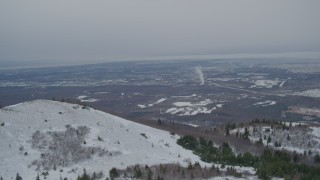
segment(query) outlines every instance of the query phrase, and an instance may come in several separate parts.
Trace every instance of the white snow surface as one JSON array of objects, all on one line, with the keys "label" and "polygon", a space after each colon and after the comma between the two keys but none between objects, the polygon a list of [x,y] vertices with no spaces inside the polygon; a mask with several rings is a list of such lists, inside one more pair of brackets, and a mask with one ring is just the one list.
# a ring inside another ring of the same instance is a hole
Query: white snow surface
[{"label": "white snow surface", "polygon": [[187,98],[196,97],[198,95],[196,94],[191,94],[193,95],[185,96],[171,96],[171,98]]},{"label": "white snow surface", "polygon": [[300,92],[294,93],[294,95],[304,96],[311,97],[316,97],[316,98],[320,97],[320,89],[311,89],[313,90],[309,90]]},{"label": "white snow surface", "polygon": [[268,100],[265,101],[257,102],[252,105],[257,106],[263,106],[264,107],[274,105],[276,104],[276,101]]},{"label": "white snow surface", "polygon": [[153,104],[158,104],[163,102],[167,100],[167,98],[162,98],[158,100]]},{"label": "white snow surface", "polygon": [[286,80],[285,80],[281,82],[279,86],[281,89],[283,87],[286,82]]},{"label": "white snow surface", "polygon": [[148,107],[151,107],[157,104],[159,104],[167,100],[167,98],[162,98],[158,100],[154,103],[148,104]]},{"label": "white snow surface", "polygon": [[248,88],[272,88],[274,86],[279,86],[277,85],[281,83],[282,82],[277,79],[274,80],[256,80],[252,81],[253,85],[252,85]]},{"label": "white snow surface", "polygon": [[95,102],[99,100],[94,98],[89,98],[89,97],[85,95],[81,95],[76,98],[78,99],[82,102]]},{"label": "white snow surface", "polygon": [[146,108],[146,106],[141,104],[136,105],[140,108]]},{"label": "white snow surface", "polygon": [[214,103],[209,99],[205,99],[205,100],[198,102],[194,103],[188,102],[177,102],[173,103],[173,105],[178,107],[191,106],[205,106],[209,104]]},{"label": "white snow surface", "polygon": [[165,113],[173,114],[177,114],[179,116],[191,116],[196,115],[200,113],[205,114],[210,114],[210,113],[218,108],[220,108],[224,105],[222,104],[218,104],[214,107],[205,107],[213,103],[213,101],[209,99],[205,99],[205,100],[193,103],[191,102],[176,102],[172,104],[176,107],[172,107],[166,110]]},{"label": "white snow surface", "polygon": [[111,92],[109,92],[96,92],[93,94],[107,94]]},{"label": "white snow surface", "polygon": [[195,124],[189,123],[187,123],[185,124],[193,127],[198,127],[200,126]]},{"label": "white snow surface", "polygon": [[173,103],[173,105],[179,107],[188,106],[192,106],[192,103],[190,102],[177,102]]},{"label": "white snow surface", "polygon": [[[46,132],[51,131],[65,131],[67,123],[73,127],[86,126],[91,129],[85,138],[86,143],[81,146],[100,147],[113,152],[119,152],[111,156],[101,156],[95,155],[90,159],[83,160],[75,164],[65,167],[57,167],[57,171],[49,170],[49,175],[46,179],[59,179],[60,175],[69,179],[74,179],[86,169],[88,173],[98,172],[102,171],[106,176],[112,167],[123,168],[140,163],[149,165],[169,163],[179,163],[187,167],[188,161],[194,162],[198,161],[201,165],[211,166],[203,162],[195,155],[191,151],[187,150],[176,144],[177,135],[173,136],[168,132],[156,129],[143,125],[132,122],[110,114],[89,108],[85,109],[78,105],[46,100],[36,100],[34,101],[26,102],[4,108],[0,110],[0,123],[4,122],[5,126],[0,126],[0,175],[5,179],[10,179],[14,178],[17,172],[25,179],[35,179],[37,174],[41,174],[42,170],[37,171],[35,166],[30,166],[32,161],[40,159],[42,151],[33,148],[31,142],[32,134],[36,131]],[[98,135],[104,141],[98,141]],[[25,151],[29,154],[27,156],[23,155]],[[18,149],[23,145],[23,151]],[[59,171],[63,168],[63,172]],[[74,172],[70,172],[73,168]]]},{"label": "white snow surface", "polygon": [[140,108],[153,107],[153,106],[161,103],[167,100],[167,98],[162,98],[153,103],[147,104],[149,105],[138,104],[137,106]]}]

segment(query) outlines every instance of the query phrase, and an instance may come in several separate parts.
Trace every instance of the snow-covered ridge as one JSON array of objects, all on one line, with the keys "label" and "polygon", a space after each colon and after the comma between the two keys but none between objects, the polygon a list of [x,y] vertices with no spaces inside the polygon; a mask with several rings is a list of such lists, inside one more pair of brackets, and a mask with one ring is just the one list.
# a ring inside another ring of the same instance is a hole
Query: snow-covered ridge
[{"label": "snow-covered ridge", "polygon": [[[187,165],[189,161],[193,162],[198,161],[204,165],[210,166],[204,163],[195,155],[190,151],[184,149],[176,144],[177,135],[172,135],[168,132],[156,129],[129,121],[100,111],[78,105],[46,100],[36,100],[22,103],[4,108],[0,110],[0,123],[5,123],[0,128],[0,175],[5,179],[9,179],[14,178],[17,172],[25,179],[35,179],[37,175],[44,171],[42,166],[37,170],[37,166],[31,164],[36,161],[43,160],[42,156],[47,156],[48,148],[50,145],[52,134],[57,134],[64,135],[71,132],[80,128],[84,129],[81,138],[84,138],[85,143],[81,143],[80,148],[85,147],[91,148],[103,153],[92,153],[89,158],[85,158],[81,159],[77,162],[70,161],[68,165],[55,167],[58,170],[49,169],[49,175],[46,179],[55,179],[60,176],[75,180],[85,167],[88,173],[98,172],[102,171],[106,176],[112,167],[125,168],[130,165],[138,164],[146,164],[150,165],[164,163],[179,163],[183,165]],[[35,148],[33,136],[39,130],[38,136],[44,137],[43,141],[49,143],[48,147],[46,146]]]}]

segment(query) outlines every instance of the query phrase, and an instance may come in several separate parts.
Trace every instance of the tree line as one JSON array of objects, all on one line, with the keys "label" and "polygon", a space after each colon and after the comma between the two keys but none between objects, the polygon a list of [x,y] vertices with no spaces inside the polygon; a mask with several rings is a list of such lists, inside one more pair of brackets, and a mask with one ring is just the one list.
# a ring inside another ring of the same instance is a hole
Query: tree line
[{"label": "tree line", "polygon": [[265,149],[261,156],[256,156],[247,151],[243,154],[237,154],[233,152],[229,144],[225,142],[219,147],[214,147],[212,141],[201,138],[197,138],[190,136],[185,136],[177,139],[177,144],[178,144],[187,149],[192,150],[194,154],[198,155],[202,161],[210,163],[219,163],[223,165],[241,166],[252,167],[256,169],[256,174],[259,178],[264,179],[269,179],[272,177],[277,177],[289,179],[297,178],[300,179],[320,179],[320,168],[304,164],[297,161],[296,157],[285,151],[273,151],[269,149]]}]

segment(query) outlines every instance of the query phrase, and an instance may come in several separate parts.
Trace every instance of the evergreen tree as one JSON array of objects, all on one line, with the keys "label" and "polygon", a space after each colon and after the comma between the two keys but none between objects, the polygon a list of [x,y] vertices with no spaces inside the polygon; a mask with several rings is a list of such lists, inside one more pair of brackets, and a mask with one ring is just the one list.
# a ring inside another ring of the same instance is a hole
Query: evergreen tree
[{"label": "evergreen tree", "polygon": [[192,162],[189,162],[188,167],[188,169],[192,169],[193,167],[191,163]]},{"label": "evergreen tree", "polygon": [[291,138],[289,134],[287,134],[287,138],[286,138],[288,141],[292,139]]},{"label": "evergreen tree", "polygon": [[149,168],[148,170],[147,176],[147,180],[152,180],[152,172]]},{"label": "evergreen tree", "polygon": [[314,158],[314,160],[316,163],[320,163],[320,155],[318,154],[316,154]]},{"label": "evergreen tree", "polygon": [[299,161],[299,157],[297,153],[296,152],[295,150],[293,153],[293,162],[297,163]]},{"label": "evergreen tree", "polygon": [[194,179],[194,176],[192,172],[191,175],[191,179]]},{"label": "evergreen tree", "polygon": [[225,135],[228,136],[230,135],[229,124],[227,124],[225,128]]},{"label": "evergreen tree", "polygon": [[137,178],[141,178],[142,174],[141,170],[139,165],[137,165],[136,167],[135,165],[134,172],[134,177]]},{"label": "evergreen tree", "polygon": [[269,144],[271,141],[271,137],[269,136],[267,140],[267,144]]},{"label": "evergreen tree", "polygon": [[97,178],[97,176],[95,172],[94,171],[92,178],[92,180],[98,179]]},{"label": "evergreen tree", "polygon": [[112,180],[117,177],[119,177],[119,175],[117,170],[114,166],[109,172],[109,175],[111,179]]},{"label": "evergreen tree", "polygon": [[236,124],[235,123],[231,124],[231,127],[230,127],[232,130],[236,128]]},{"label": "evergreen tree", "polygon": [[248,139],[249,135],[249,131],[247,127],[245,127],[245,131],[243,137],[244,139]]},{"label": "evergreen tree", "polygon": [[16,180],[23,180],[21,176],[20,176],[18,172],[16,175]]},{"label": "evergreen tree", "polygon": [[158,175],[157,180],[165,180],[163,178]]},{"label": "evergreen tree", "polygon": [[83,169],[83,173],[81,177],[78,176],[77,180],[90,180],[90,176],[86,173],[86,169]]},{"label": "evergreen tree", "polygon": [[185,176],[185,172],[184,169],[182,169],[181,174],[181,175],[184,179]]},{"label": "evergreen tree", "polygon": [[253,132],[256,133],[257,132],[257,128],[255,127],[254,126]]}]

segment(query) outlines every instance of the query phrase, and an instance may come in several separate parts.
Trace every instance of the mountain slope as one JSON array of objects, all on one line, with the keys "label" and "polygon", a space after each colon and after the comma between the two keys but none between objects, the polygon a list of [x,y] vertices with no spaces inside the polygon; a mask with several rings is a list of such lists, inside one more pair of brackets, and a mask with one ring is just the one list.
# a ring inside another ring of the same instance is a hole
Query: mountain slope
[{"label": "mountain slope", "polygon": [[37,175],[48,170],[49,174],[47,179],[59,179],[60,176],[74,179],[86,169],[88,173],[98,172],[102,171],[106,176],[112,167],[125,168],[130,165],[141,164],[179,163],[187,166],[189,161],[193,162],[198,161],[203,164],[197,156],[193,155],[191,151],[186,150],[176,144],[177,135],[171,135],[167,132],[142,125],[93,109],[71,104],[45,100],[37,100],[6,107],[0,110],[0,123],[5,123],[0,128],[0,174],[5,180],[14,177],[18,173],[25,179],[35,179]]}]

